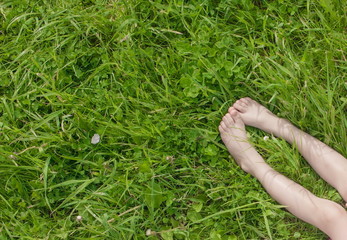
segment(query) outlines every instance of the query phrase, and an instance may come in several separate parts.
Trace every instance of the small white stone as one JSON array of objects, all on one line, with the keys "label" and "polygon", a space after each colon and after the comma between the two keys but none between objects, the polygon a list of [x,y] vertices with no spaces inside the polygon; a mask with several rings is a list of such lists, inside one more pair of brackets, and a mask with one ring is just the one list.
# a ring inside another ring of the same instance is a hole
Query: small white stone
[{"label": "small white stone", "polygon": [[265,136],[263,137],[264,141],[267,141],[269,138],[269,136]]},{"label": "small white stone", "polygon": [[77,216],[76,219],[76,221],[82,221],[82,216]]},{"label": "small white stone", "polygon": [[100,142],[100,135],[98,134],[94,134],[91,140],[91,141],[92,144],[96,144]]},{"label": "small white stone", "polygon": [[146,236],[148,236],[152,235],[152,233],[151,229],[147,229],[146,234]]}]

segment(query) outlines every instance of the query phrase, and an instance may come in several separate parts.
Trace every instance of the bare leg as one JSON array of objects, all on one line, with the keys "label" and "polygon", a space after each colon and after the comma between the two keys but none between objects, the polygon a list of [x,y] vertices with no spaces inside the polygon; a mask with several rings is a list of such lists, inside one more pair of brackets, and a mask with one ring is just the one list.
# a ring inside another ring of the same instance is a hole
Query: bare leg
[{"label": "bare leg", "polygon": [[347,214],[343,208],[337,204],[331,201],[317,197],[303,187],[287,178],[274,170],[267,164],[255,149],[249,142],[246,135],[245,126],[241,118],[241,114],[233,108],[230,108],[229,112],[224,116],[219,128],[222,139],[228,150],[243,170],[251,174],[259,180],[266,190],[276,201],[285,206],[293,214],[304,221],[309,223],[317,227],[328,235],[334,240],[346,239],[347,233]]},{"label": "bare leg", "polygon": [[286,120],[278,117],[272,113],[266,108],[250,98],[243,98],[234,103],[233,107],[239,111],[241,118],[246,125],[252,126],[260,129],[279,137],[283,138],[290,143],[295,143],[297,146],[300,152],[308,162],[322,178],[339,191],[344,200],[347,201],[347,159],[333,149],[317,139],[302,131]]}]

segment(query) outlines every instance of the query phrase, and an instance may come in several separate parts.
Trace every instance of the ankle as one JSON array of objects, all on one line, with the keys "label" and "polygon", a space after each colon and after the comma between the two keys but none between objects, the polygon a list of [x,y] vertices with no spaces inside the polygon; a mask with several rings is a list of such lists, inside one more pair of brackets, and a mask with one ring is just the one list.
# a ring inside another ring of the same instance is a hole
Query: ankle
[{"label": "ankle", "polygon": [[280,137],[281,132],[285,125],[286,121],[285,119],[277,117],[276,115],[271,115],[267,120],[262,122],[259,126],[260,129],[271,134],[273,134],[276,136]]},{"label": "ankle", "polygon": [[258,164],[254,166],[250,172],[249,173],[256,178],[261,182],[262,182],[264,178],[267,174],[273,170],[265,161],[261,161],[263,162],[258,162]]},{"label": "ankle", "polygon": [[293,140],[293,135],[296,134],[296,133],[298,129],[288,120],[284,118],[275,117],[271,123],[271,130],[269,131],[268,132],[276,136],[284,139],[290,142]]},{"label": "ankle", "polygon": [[241,161],[239,161],[239,165],[243,171],[247,172],[248,173],[257,178],[261,173],[264,169],[265,168],[269,166],[267,164],[258,152],[254,149],[254,153],[250,155],[252,156],[251,159],[245,159]]},{"label": "ankle", "polygon": [[280,137],[286,140],[287,142],[292,143],[296,141],[296,139],[300,134],[301,130],[299,129],[288,120],[286,119],[281,118],[281,127],[280,131],[279,136]]}]

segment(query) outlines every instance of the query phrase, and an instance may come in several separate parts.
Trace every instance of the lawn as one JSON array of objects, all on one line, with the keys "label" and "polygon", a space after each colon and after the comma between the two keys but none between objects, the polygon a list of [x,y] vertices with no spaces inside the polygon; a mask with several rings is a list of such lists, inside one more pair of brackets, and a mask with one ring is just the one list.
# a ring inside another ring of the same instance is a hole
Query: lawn
[{"label": "lawn", "polygon": [[[347,2],[336,0],[190,0],[2,0],[0,4],[0,239],[209,239],[213,240],[260,239],[326,239],[325,235],[313,227],[300,221],[287,212],[266,193],[258,181],[241,170],[227,152],[218,133],[219,122],[231,104],[241,97],[249,96],[347,156],[346,116],[347,94]],[[250,138],[260,153],[275,169],[304,186],[318,196],[341,202],[340,195],[314,172],[294,147],[257,129],[247,128]],[[101,137],[95,145],[90,142],[95,133]]]}]

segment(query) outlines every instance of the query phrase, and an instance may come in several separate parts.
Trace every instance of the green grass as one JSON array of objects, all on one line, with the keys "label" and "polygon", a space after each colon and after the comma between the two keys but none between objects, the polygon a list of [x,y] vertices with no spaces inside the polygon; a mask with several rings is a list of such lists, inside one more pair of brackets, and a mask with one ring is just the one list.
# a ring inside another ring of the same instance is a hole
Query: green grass
[{"label": "green grass", "polygon": [[[34,1],[4,0],[0,5],[0,239],[224,239],[325,239],[324,234],[287,213],[266,193],[257,180],[241,171],[228,154],[220,139],[217,127],[227,108],[239,97],[249,96],[264,104],[277,114],[289,120],[347,156],[346,105],[347,2],[335,0],[264,1],[256,0],[152,0],[56,0],[38,0]],[[280,139],[263,140],[265,133],[255,129],[249,129],[250,137],[261,153],[274,168],[301,184],[317,195],[339,202],[341,198],[338,193],[319,178],[295,149]],[[97,132],[101,137],[101,143],[92,146],[89,140]],[[146,237],[148,228],[157,233]],[[75,221],[78,215],[83,217],[83,221]]]}]

